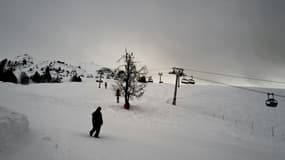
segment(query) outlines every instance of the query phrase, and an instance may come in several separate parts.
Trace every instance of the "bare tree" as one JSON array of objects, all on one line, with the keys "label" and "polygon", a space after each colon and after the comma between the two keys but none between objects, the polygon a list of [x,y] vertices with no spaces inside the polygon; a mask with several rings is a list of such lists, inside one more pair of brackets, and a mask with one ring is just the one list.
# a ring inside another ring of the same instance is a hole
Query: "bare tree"
[{"label": "bare tree", "polygon": [[124,106],[125,110],[130,108],[129,100],[135,97],[137,98],[141,97],[144,93],[144,89],[146,85],[147,84],[138,82],[139,77],[146,75],[148,71],[146,66],[141,67],[139,70],[137,70],[136,63],[134,60],[135,57],[134,57],[133,53],[128,53],[126,49],[126,54],[121,57],[118,61],[119,62],[123,60],[124,60],[124,64],[119,66],[115,71],[116,78],[116,85],[112,85],[115,91],[118,89],[120,90],[122,94],[125,98],[125,102]]}]

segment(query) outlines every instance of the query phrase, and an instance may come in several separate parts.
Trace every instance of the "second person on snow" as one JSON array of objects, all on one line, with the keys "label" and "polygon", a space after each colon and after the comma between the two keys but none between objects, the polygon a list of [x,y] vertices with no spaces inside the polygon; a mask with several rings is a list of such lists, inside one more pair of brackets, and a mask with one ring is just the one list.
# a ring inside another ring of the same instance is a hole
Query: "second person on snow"
[{"label": "second person on snow", "polygon": [[95,110],[92,114],[92,123],[93,127],[90,131],[89,134],[91,137],[96,130],[96,132],[94,136],[95,138],[99,138],[99,135],[101,127],[103,123],[103,121],[101,111],[101,107],[99,107],[101,106],[97,107],[96,112]]}]

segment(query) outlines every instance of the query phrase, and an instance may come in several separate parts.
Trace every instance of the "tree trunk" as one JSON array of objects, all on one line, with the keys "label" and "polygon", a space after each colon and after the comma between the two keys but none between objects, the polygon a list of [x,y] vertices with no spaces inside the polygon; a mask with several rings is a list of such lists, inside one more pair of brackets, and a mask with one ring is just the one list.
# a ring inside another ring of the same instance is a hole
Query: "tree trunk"
[{"label": "tree trunk", "polygon": [[126,85],[125,92],[125,103],[124,107],[125,109],[129,109],[130,105],[129,107],[129,94],[128,90],[130,83],[129,81],[130,77],[130,55],[129,57],[128,53],[126,53],[127,68],[126,72],[127,71]]}]

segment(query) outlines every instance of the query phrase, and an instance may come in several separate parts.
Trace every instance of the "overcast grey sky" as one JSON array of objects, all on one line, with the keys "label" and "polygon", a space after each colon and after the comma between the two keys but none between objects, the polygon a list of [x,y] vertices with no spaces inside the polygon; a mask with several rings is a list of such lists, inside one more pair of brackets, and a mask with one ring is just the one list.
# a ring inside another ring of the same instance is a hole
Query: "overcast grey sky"
[{"label": "overcast grey sky", "polygon": [[124,47],[133,51],[138,60],[152,68],[170,67],[177,65],[183,67],[190,67],[198,69],[227,73],[233,73],[249,75],[255,75],[266,78],[270,76],[279,79],[285,79],[285,0],[159,0],[139,0],[115,0],[111,1],[105,0],[0,0],[0,58],[11,57],[28,52],[36,59],[58,59],[70,62],[94,61],[96,63],[115,67],[115,62],[124,52]]}]

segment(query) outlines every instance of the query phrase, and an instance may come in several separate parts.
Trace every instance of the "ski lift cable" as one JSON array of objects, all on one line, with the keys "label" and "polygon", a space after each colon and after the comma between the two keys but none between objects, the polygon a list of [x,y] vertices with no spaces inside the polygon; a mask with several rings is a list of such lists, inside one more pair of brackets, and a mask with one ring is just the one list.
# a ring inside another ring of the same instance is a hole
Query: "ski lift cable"
[{"label": "ski lift cable", "polygon": [[[216,81],[203,78],[197,77],[195,76],[196,79],[206,81],[213,83],[220,84],[222,85],[231,87],[240,89],[248,91],[257,93],[262,94],[266,94],[269,92],[261,91],[256,89],[245,87],[231,85],[223,82],[220,82]],[[283,95],[277,94],[273,94],[277,97],[285,98],[285,96]]]},{"label": "ski lift cable", "polygon": [[[264,79],[251,77],[239,75],[234,74],[220,73],[216,72],[212,72],[200,70],[195,69],[191,68],[185,68],[186,71],[191,71],[195,72],[208,74],[221,76],[235,78],[243,79],[247,79],[256,81],[260,81],[272,83],[276,83],[285,85],[285,82],[283,81],[279,81]],[[165,71],[170,69],[168,68],[158,68],[154,69],[149,69],[149,71],[153,72],[157,71],[161,71],[161,70]]]},{"label": "ski lift cable", "polygon": [[[285,84],[285,82],[279,81],[267,80],[265,79],[255,78],[243,76],[231,74],[220,73],[212,72],[205,71],[199,70],[188,68],[185,69],[185,70],[203,73],[215,75],[230,77],[235,78],[244,79],[248,79],[258,81],[268,82],[273,83]],[[222,82],[220,82],[212,80],[201,78],[195,76],[195,78],[201,80],[206,81],[231,87],[249,91],[262,94],[266,94],[269,92],[261,91],[256,89],[245,87],[238,86],[232,85]],[[168,69],[166,68],[160,68],[158,69],[152,69],[148,71],[166,70]],[[277,94],[273,94],[277,97],[280,97],[285,98],[285,96],[283,95]]]},{"label": "ski lift cable", "polygon": [[236,78],[242,79],[246,79],[258,81],[268,82],[272,83],[276,83],[285,85],[285,82],[281,81],[270,80],[266,79],[256,78],[245,76],[238,75],[232,74],[221,73],[213,72],[206,71],[189,68],[184,69],[186,70],[196,72],[208,74],[222,76]]}]

